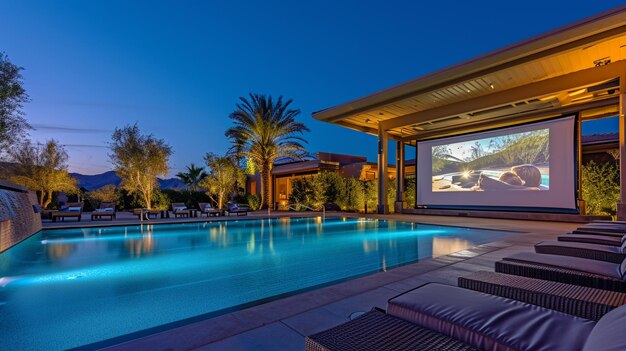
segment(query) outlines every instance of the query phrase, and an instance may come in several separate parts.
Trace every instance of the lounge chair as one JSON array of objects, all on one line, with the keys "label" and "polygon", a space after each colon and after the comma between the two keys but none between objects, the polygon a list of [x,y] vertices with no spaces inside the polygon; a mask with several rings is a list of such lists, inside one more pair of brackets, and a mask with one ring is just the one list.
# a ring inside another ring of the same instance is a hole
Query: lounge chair
[{"label": "lounge chair", "polygon": [[[607,313],[598,321],[580,318],[545,308],[514,300],[438,283],[430,283],[388,300],[387,313],[367,323],[360,323],[359,318],[324,332],[306,338],[306,350],[447,350],[446,342],[458,341],[477,349],[488,350],[568,350],[597,351],[620,350],[626,348],[626,338],[622,337],[626,329],[626,306],[621,306]],[[410,335],[412,342],[398,347],[396,341],[404,341],[405,330],[410,330],[411,326],[428,330],[440,337],[436,342],[425,345],[430,335]],[[387,329],[377,338],[372,338],[371,334],[376,333],[380,325]],[[409,325],[398,322],[398,328],[386,326],[399,319],[406,321]]]},{"label": "lounge chair", "polygon": [[495,272],[516,275],[577,285],[612,291],[626,292],[626,280],[623,279],[626,272],[626,260],[620,264],[576,257],[525,252],[506,257],[495,263]]},{"label": "lounge chair", "polygon": [[305,338],[305,351],[358,351],[367,350],[371,351],[386,350],[420,350],[427,351],[434,350],[457,351],[477,351],[479,350],[461,341],[416,325],[412,323],[387,314],[383,311],[377,309],[364,313],[364,314],[350,321],[335,327]]},{"label": "lounge chair", "polygon": [[608,262],[619,263],[623,262],[626,257],[626,243],[624,243],[620,246],[612,246],[608,245],[574,242],[552,241],[546,241],[535,244],[535,250],[537,253],[558,255],[578,257],[604,261]]},{"label": "lounge chair", "polygon": [[67,203],[60,211],[54,212],[51,215],[52,222],[56,222],[60,218],[62,222],[66,218],[77,218],[78,223],[81,221],[83,206],[83,202],[76,202],[74,203]]},{"label": "lounge chair", "polygon": [[136,209],[132,211],[134,215],[136,215],[138,219],[142,219],[141,218],[143,214],[143,218],[147,220],[151,218],[154,219],[158,218],[162,211],[156,210],[140,209]]},{"label": "lounge chair", "polygon": [[198,203],[200,215],[201,216],[204,214],[208,217],[212,215],[217,216],[221,215],[222,211],[218,209],[213,207],[210,203],[200,202]]},{"label": "lounge chair", "polygon": [[558,241],[567,242],[581,242],[586,243],[606,245],[617,246],[621,246],[626,240],[626,236],[609,236],[605,235],[583,234],[568,234],[557,237]]},{"label": "lounge chair", "polygon": [[181,217],[185,217],[189,218],[190,216],[191,210],[187,208],[185,204],[181,202],[173,202],[171,205],[172,211],[174,215],[175,218]]},{"label": "lounge chair", "polygon": [[111,221],[112,220],[116,218],[116,208],[115,210],[116,204],[113,202],[102,202],[99,207],[99,208],[94,210],[91,214],[91,220],[94,221],[92,220],[102,219],[102,217],[109,217]]},{"label": "lounge chair", "polygon": [[626,293],[597,289],[581,286],[531,278],[487,271],[479,271],[458,278],[458,286],[469,289],[516,300],[547,308],[583,318],[594,320],[598,320],[609,311],[626,303]]},{"label": "lounge chair", "polygon": [[611,236],[618,237],[622,237],[626,235],[626,231],[622,232],[606,231],[607,230],[595,229],[577,229],[572,231],[572,234],[577,234],[594,235]]},{"label": "lounge chair", "polygon": [[226,211],[230,217],[231,214],[237,214],[235,215],[239,216],[241,215],[246,216],[249,210],[250,209],[246,206],[239,206],[238,204],[234,203],[229,203],[231,204],[227,204],[227,208]]}]

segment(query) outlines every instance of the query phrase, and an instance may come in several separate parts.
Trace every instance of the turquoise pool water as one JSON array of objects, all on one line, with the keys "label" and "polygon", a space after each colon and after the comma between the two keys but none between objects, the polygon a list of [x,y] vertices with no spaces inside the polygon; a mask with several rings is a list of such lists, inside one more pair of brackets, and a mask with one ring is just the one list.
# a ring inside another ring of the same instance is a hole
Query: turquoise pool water
[{"label": "turquoise pool water", "polygon": [[252,220],[142,226],[124,226],[42,231],[0,255],[0,345],[2,350],[54,350],[85,346],[93,348],[122,339],[129,334],[175,322],[183,323],[220,314],[275,297],[383,270],[436,255],[442,255],[507,236],[506,232],[383,221],[336,218],[301,218],[297,219]]}]

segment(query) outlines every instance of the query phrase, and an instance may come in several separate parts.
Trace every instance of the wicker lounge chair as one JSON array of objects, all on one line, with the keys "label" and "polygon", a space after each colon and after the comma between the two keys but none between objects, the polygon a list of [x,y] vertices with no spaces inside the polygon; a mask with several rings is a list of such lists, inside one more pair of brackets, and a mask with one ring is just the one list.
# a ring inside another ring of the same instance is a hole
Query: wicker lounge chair
[{"label": "wicker lounge chair", "polygon": [[172,203],[171,204],[172,211],[173,213],[175,218],[182,217],[190,217],[191,210],[187,208],[185,204],[181,202],[174,202]]},{"label": "wicker lounge chair", "polygon": [[139,220],[143,214],[145,220],[152,218],[153,219],[159,218],[158,217],[161,213],[161,211],[157,210],[139,209],[135,209],[134,211],[133,209],[133,214],[137,216]]},{"label": "wicker lounge chair", "polygon": [[608,262],[619,263],[623,262],[626,257],[625,248],[626,250],[626,243],[624,243],[620,246],[612,246],[608,245],[574,242],[550,241],[546,241],[535,244],[535,249],[536,253],[570,256],[599,260]]},{"label": "wicker lounge chair", "polygon": [[239,216],[241,215],[246,216],[249,210],[250,209],[246,206],[238,206],[240,205],[233,203],[229,203],[231,204],[227,204],[227,208],[226,211],[230,217],[231,214],[237,214],[235,215]]},{"label": "wicker lounge chair", "polygon": [[212,215],[217,216],[221,215],[222,211],[216,208],[212,207],[210,203],[200,202],[198,203],[200,215],[201,216],[204,214],[208,217]]},{"label": "wicker lounge chair", "polygon": [[[626,347],[626,339],[622,337],[626,327],[626,306],[618,307],[602,316],[599,321],[584,319],[545,308],[514,300],[447,285],[430,283],[388,300],[387,314],[370,312],[355,320],[307,338],[306,342],[307,350],[448,350],[443,342],[457,340],[477,349],[490,350],[572,350],[593,351],[619,350]],[[409,332],[411,325],[445,336],[436,342],[428,343],[429,336],[414,335]],[[398,319],[410,322],[396,327],[388,325]],[[357,321],[362,318],[366,320],[363,324]],[[412,341],[407,342],[404,335]]]},{"label": "wicker lounge chair", "polygon": [[426,351],[435,350],[458,351],[476,351],[479,350],[463,342],[387,314],[383,311],[377,310],[372,310],[348,322],[322,332],[306,337],[305,342],[305,350],[310,351],[370,351],[393,350],[421,350]]},{"label": "wicker lounge chair", "polygon": [[74,203],[68,203],[59,211],[51,213],[51,218],[54,223],[59,219],[63,222],[65,218],[76,218],[79,222],[81,221],[83,206],[83,202],[78,202]]},{"label": "wicker lounge chair", "polygon": [[609,311],[626,303],[626,293],[617,292],[531,278],[487,271],[479,271],[457,279],[460,287],[516,300],[547,308],[587,319],[598,320]]},{"label": "wicker lounge chair", "polygon": [[495,263],[495,271],[501,273],[516,275],[571,284],[613,291],[626,292],[626,282],[623,271],[626,267],[626,262],[620,264],[575,257],[533,253],[518,253]]},{"label": "wicker lounge chair", "polygon": [[619,237],[623,237],[626,233],[626,232],[622,233],[623,232],[615,232],[599,230],[587,229],[577,229],[572,231],[572,234],[576,234],[595,235],[610,236]]},{"label": "wicker lounge chair", "polygon": [[626,236],[609,236],[605,235],[583,234],[568,234],[557,237],[558,241],[567,242],[579,242],[595,244],[615,246],[621,246],[626,240]]},{"label": "wicker lounge chair", "polygon": [[109,217],[111,221],[112,220],[116,218],[116,208],[115,210],[116,204],[113,202],[102,202],[99,207],[98,209],[94,210],[91,214],[91,220],[94,221],[92,220],[102,219],[102,217]]}]

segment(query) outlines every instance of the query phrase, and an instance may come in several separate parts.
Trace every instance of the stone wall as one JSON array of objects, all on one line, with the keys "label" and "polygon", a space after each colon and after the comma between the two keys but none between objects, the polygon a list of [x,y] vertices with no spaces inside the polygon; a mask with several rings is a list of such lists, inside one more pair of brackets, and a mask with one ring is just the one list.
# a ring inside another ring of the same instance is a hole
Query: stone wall
[{"label": "stone wall", "polygon": [[42,229],[41,217],[34,207],[37,203],[36,195],[32,192],[22,187],[6,181],[0,181],[0,252],[4,251]]}]

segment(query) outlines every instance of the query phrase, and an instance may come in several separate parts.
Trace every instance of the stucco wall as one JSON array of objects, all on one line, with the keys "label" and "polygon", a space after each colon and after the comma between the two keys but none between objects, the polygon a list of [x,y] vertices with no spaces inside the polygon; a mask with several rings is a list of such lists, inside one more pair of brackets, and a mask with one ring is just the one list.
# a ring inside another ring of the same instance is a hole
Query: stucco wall
[{"label": "stucco wall", "polygon": [[4,251],[9,248],[42,229],[41,217],[39,213],[36,213],[33,207],[37,202],[35,194],[22,187],[6,181],[0,181],[0,252]]}]

